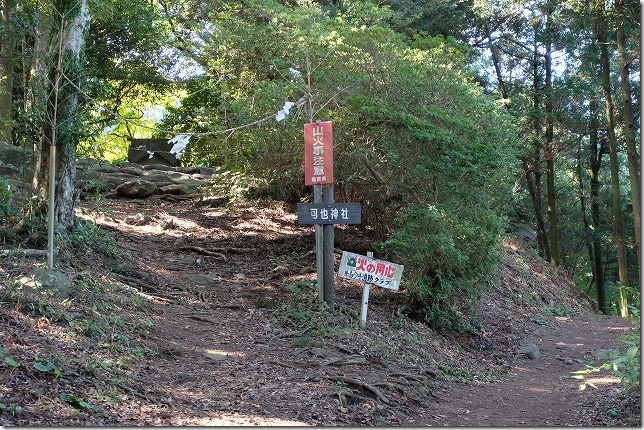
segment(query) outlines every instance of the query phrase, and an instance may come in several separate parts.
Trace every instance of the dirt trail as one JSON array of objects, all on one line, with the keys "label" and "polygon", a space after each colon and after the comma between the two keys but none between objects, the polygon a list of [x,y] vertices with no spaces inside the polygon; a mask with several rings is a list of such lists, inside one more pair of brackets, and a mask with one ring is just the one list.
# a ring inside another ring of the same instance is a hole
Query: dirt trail
[{"label": "dirt trail", "polygon": [[618,379],[610,374],[593,374],[587,378],[599,388],[579,391],[579,381],[571,378],[571,371],[584,369],[584,364],[598,361],[604,351],[616,347],[616,339],[633,328],[623,319],[590,313],[569,317],[556,317],[553,325],[535,325],[535,329],[527,337],[538,346],[541,357],[535,360],[521,358],[512,363],[509,377],[501,382],[471,385],[456,384],[446,391],[445,400],[433,406],[432,419],[426,424],[435,425],[468,426],[550,426],[604,425],[588,410],[603,399],[619,394]]},{"label": "dirt trail", "polygon": [[[382,289],[371,289],[367,330],[357,328],[362,290],[358,285],[336,280],[336,312],[318,312],[310,282],[315,280],[314,238],[311,229],[296,226],[296,215],[279,203],[227,207],[225,198],[170,203],[157,200],[105,200],[99,208],[86,201],[79,209],[116,237],[120,255],[130,254],[115,264],[129,267],[102,267],[89,256],[78,256],[75,270],[95,271],[98,278],[127,287],[143,299],[141,307],[121,307],[123,320],[150,321],[149,332],[137,338],[130,332],[121,364],[98,369],[94,364],[118,358],[105,355],[105,347],[114,348],[115,329],[67,344],[61,341],[64,328],[18,312],[0,309],[0,338],[16,360],[28,364],[35,357],[53,353],[65,365],[60,379],[53,380],[24,366],[19,369],[0,368],[1,401],[26,405],[22,413],[15,416],[0,412],[0,425],[62,425],[199,426],[208,425],[425,426],[502,426],[621,425],[636,422],[628,417],[605,415],[620,393],[619,382],[604,371],[594,382],[598,389],[578,390],[578,382],[569,375],[593,361],[598,351],[615,348],[619,337],[630,328],[623,320],[582,311],[572,312],[570,318],[544,314],[539,309],[554,300],[566,306],[584,308],[579,300],[557,296],[562,281],[528,267],[517,255],[509,257],[501,288],[481,303],[483,330],[476,336],[439,334],[418,323],[398,315],[403,303],[401,294]],[[337,229],[335,246],[359,252],[368,242],[354,231]],[[77,410],[57,399],[63,389],[98,407],[97,411]],[[542,356],[534,361],[522,357],[516,350],[529,341],[537,345]],[[148,224],[138,226],[125,221],[138,213],[149,216]],[[529,276],[530,289],[516,282]],[[96,314],[95,310],[78,309],[78,313]],[[548,280],[548,288],[537,287]],[[523,297],[520,303],[509,297]]]},{"label": "dirt trail", "polygon": [[[381,352],[352,349],[350,338],[339,349],[322,342],[295,348],[293,334],[274,324],[267,310],[258,307],[258,303],[277,298],[276,291],[289,282],[285,276],[276,277],[274,266],[279,267],[285,255],[304,263],[305,278],[314,272],[311,235],[284,221],[294,222],[290,214],[280,213],[281,219],[270,209],[265,215],[246,212],[234,215],[218,211],[196,215],[175,204],[173,216],[179,220],[184,216],[197,224],[190,229],[192,249],[226,246],[246,249],[223,264],[213,259],[194,265],[186,264],[186,258],[177,253],[169,236],[159,236],[159,243],[145,239],[145,253],[140,257],[151,273],[165,273],[166,279],[177,279],[174,288],[189,296],[172,305],[162,304],[163,312],[156,321],[160,329],[152,340],[166,360],[150,362],[150,374],[142,373],[141,378],[154,378],[154,386],[173,387],[165,413],[154,404],[144,420],[145,425],[211,425],[215,424],[308,425],[367,424],[371,425],[528,426],[598,424],[597,411],[587,411],[619,392],[617,379],[605,374],[594,383],[599,389],[578,390],[579,382],[569,377],[571,372],[595,361],[594,352],[616,348],[618,338],[630,328],[623,320],[589,312],[571,317],[544,317],[522,327],[524,342],[534,342],[540,350],[541,358],[531,360],[517,355],[509,365],[509,377],[497,383],[454,383],[446,379],[432,382],[426,398],[410,401],[424,390],[403,385],[402,393],[387,393],[390,403],[364,401],[366,390],[350,404],[342,406],[335,394],[338,386],[328,379],[329,375],[346,375],[362,381],[401,383],[394,375],[409,368],[412,373],[419,367],[405,362],[405,357],[387,357]],[[484,367],[489,356],[468,351],[455,358],[454,367]],[[337,302],[359,302],[359,288],[346,289],[339,285]],[[329,366],[324,363],[366,357],[364,366]],[[215,284],[195,285],[200,276],[211,276]],[[272,262],[265,268],[261,262]],[[179,259],[182,267],[174,267]]]}]

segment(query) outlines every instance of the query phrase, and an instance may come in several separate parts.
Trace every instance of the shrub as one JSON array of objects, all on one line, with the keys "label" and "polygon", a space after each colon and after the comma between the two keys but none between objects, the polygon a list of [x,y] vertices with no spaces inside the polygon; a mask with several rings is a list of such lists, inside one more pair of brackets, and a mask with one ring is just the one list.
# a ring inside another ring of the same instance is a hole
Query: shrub
[{"label": "shrub", "polygon": [[400,226],[384,244],[386,248],[396,253],[405,266],[405,277],[404,284],[407,289],[412,315],[433,327],[463,330],[468,327],[462,315],[464,309],[479,297],[481,292],[494,272],[499,260],[501,239],[501,218],[488,209],[481,203],[466,210],[449,212],[436,206],[413,206],[404,211],[400,219]]}]

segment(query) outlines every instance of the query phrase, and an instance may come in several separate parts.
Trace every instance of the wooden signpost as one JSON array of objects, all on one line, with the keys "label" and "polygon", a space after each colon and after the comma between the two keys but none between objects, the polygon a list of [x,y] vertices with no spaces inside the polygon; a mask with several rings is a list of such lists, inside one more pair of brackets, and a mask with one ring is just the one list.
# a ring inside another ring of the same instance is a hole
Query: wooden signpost
[{"label": "wooden signpost", "polygon": [[[304,142],[305,184],[314,186],[314,203],[301,203],[297,205],[298,224],[315,226],[318,297],[320,302],[326,302],[332,310],[334,306],[334,224],[361,224],[361,206],[357,203],[335,203],[333,196],[333,159],[332,122],[317,122],[304,124]],[[371,252],[367,257],[344,251],[338,272],[340,277],[364,282],[361,327],[365,326],[370,284],[393,290],[398,290],[404,266],[373,259]]]},{"label": "wooden signpost", "polygon": [[[332,125],[330,121],[325,122],[317,121],[313,123],[304,124],[304,150],[305,172],[305,185],[314,185],[314,204],[333,203],[333,140]],[[318,293],[319,302],[325,301],[332,309],[334,305],[333,248],[334,237],[332,224],[315,223],[316,257]],[[298,224],[300,222],[298,209]]]}]

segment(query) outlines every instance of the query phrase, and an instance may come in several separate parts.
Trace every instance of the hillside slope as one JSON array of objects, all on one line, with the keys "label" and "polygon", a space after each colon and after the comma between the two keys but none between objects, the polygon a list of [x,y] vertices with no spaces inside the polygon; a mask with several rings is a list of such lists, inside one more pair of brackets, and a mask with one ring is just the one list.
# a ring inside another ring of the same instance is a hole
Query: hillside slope
[{"label": "hillside slope", "polygon": [[[361,286],[337,278],[335,312],[319,311],[316,300],[313,228],[297,226],[295,212],[276,202],[239,202],[231,206],[225,198],[166,199],[157,195],[144,199],[93,199],[81,201],[77,214],[88,222],[72,243],[61,243],[55,269],[70,281],[69,291],[63,296],[28,288],[35,267],[42,267],[45,259],[16,252],[0,258],[0,344],[5,358],[0,363],[0,425],[381,425],[598,425],[639,424],[639,409],[620,406],[620,383],[606,375],[598,390],[577,391],[578,381],[568,378],[571,371],[582,369],[604,351],[616,348],[619,336],[631,329],[625,321],[596,314],[567,278],[541,262],[515,238],[506,240],[506,254],[496,286],[486,293],[474,311],[482,329],[476,334],[437,333],[401,314],[404,293],[372,288],[366,329],[359,329]],[[367,242],[356,229],[338,227],[336,245],[342,248]],[[540,357],[530,361],[522,351],[532,342],[539,350]],[[544,374],[554,378],[549,387],[535,388],[536,381],[545,382]]]}]

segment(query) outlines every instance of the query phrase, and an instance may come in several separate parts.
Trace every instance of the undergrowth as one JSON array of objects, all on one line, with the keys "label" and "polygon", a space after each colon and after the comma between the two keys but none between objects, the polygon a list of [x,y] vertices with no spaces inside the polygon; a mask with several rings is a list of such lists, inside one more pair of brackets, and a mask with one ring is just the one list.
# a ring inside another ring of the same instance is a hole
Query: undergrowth
[{"label": "undergrowth", "polygon": [[[61,292],[59,288],[39,288],[29,268],[32,264],[24,259],[13,261],[14,270],[27,271],[24,275],[0,279],[0,320],[14,322],[16,332],[32,332],[35,338],[25,340],[32,346],[26,347],[24,341],[0,345],[0,374],[8,378],[0,392],[0,413],[21,414],[25,411],[52,413],[51,403],[42,398],[56,399],[71,408],[64,413],[58,403],[56,412],[72,415],[74,411],[84,411],[108,419],[106,410],[101,405],[117,402],[123,391],[118,387],[128,384],[130,377],[129,364],[153,353],[142,343],[155,329],[156,323],[150,316],[146,300],[133,288],[112,279],[98,270],[102,263],[115,267],[126,267],[132,261],[129,256],[120,252],[112,235],[90,222],[79,222],[72,232],[60,233],[56,235],[57,254],[56,267],[70,282],[69,291]],[[32,386],[30,395],[10,384],[18,380],[28,380]],[[82,269],[88,262],[92,262],[92,270]],[[74,380],[72,392],[68,382],[63,382]]]}]

